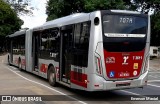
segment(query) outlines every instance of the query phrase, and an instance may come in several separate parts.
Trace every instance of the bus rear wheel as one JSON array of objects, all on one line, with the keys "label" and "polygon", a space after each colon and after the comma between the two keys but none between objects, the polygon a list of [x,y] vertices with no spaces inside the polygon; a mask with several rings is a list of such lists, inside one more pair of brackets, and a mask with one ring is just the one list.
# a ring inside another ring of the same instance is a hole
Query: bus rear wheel
[{"label": "bus rear wheel", "polygon": [[52,65],[49,69],[48,76],[49,83],[50,85],[55,87],[57,85],[56,80],[56,72],[53,66]]}]

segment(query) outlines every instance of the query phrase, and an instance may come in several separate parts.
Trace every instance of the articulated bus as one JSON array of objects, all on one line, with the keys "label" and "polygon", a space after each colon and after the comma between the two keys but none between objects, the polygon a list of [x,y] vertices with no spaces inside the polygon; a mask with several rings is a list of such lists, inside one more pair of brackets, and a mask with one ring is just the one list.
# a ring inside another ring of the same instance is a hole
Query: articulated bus
[{"label": "articulated bus", "polygon": [[145,85],[147,85],[147,81],[149,62],[150,29],[150,16],[148,15],[137,12],[122,10],[101,10],[88,13],[78,13],[74,14],[47,22],[40,26],[30,29],[23,31],[19,31],[13,34],[8,36],[10,41],[10,51],[8,56],[8,60],[9,64],[17,66],[21,70],[25,70],[47,79],[49,80],[50,85],[55,86],[59,84],[75,89],[83,90],[88,91],[97,91],[110,90],[132,88],[139,87],[141,88]]}]

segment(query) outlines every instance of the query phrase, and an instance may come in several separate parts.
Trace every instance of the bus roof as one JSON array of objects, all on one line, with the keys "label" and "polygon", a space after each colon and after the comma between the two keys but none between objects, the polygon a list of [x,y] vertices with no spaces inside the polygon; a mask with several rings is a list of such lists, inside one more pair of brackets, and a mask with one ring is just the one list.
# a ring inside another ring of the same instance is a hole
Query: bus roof
[{"label": "bus roof", "polygon": [[132,14],[141,14],[141,12],[136,11],[124,10],[110,10],[111,12],[120,13],[126,13],[129,14],[127,13]]},{"label": "bus roof", "polygon": [[13,37],[17,36],[22,35],[24,34],[25,36],[26,30],[21,30],[19,31],[18,31],[8,36],[9,37]]},{"label": "bus roof", "polygon": [[[47,22],[40,26],[34,27],[33,30],[34,31],[46,29],[56,27],[58,27],[71,24],[81,22],[90,20],[89,19],[89,17],[90,13],[74,13],[76,14],[72,14],[68,16],[63,17],[53,20]],[[125,14],[123,13],[128,14],[142,14],[141,12],[135,11],[123,10],[100,10],[106,12],[115,13],[120,13]],[[96,12],[97,12],[97,11],[93,11]],[[98,12],[99,11],[100,11],[99,9]]]},{"label": "bus roof", "polygon": [[91,13],[77,13],[67,16],[63,17],[53,20],[47,22],[40,26],[39,26],[32,29],[36,31],[37,30],[42,30],[47,28],[51,28],[57,26],[57,27],[65,25],[67,25],[80,22],[89,20],[89,14]]}]

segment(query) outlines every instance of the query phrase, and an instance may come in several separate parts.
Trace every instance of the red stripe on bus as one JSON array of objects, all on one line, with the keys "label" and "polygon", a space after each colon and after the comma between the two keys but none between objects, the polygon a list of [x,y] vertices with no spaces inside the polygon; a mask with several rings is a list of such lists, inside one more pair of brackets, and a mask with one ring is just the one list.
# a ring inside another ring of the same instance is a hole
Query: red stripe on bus
[{"label": "red stripe on bus", "polygon": [[85,88],[87,88],[87,82],[86,84],[87,76],[86,74],[85,74],[72,71],[71,72],[71,82],[77,85],[81,86]]},{"label": "red stripe on bus", "polygon": [[40,71],[46,73],[48,68],[48,65],[44,64],[41,64]]}]

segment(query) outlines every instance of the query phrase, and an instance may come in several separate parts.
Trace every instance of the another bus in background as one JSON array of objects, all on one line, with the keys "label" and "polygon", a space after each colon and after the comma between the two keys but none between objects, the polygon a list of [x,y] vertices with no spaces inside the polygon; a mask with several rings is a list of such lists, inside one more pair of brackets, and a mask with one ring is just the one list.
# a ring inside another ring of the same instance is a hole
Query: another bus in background
[{"label": "another bus in background", "polygon": [[157,58],[159,54],[158,47],[154,46],[150,46],[150,53],[149,51],[150,55],[150,59]]}]

